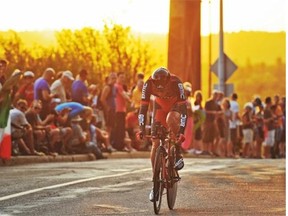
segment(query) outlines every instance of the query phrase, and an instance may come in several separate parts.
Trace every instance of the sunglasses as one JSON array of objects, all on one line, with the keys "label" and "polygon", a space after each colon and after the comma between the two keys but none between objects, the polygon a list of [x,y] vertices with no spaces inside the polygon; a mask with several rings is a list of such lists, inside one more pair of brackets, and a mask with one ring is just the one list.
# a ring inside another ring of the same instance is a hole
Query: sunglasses
[{"label": "sunglasses", "polygon": [[19,109],[24,110],[26,110],[28,108],[24,106],[20,106]]}]

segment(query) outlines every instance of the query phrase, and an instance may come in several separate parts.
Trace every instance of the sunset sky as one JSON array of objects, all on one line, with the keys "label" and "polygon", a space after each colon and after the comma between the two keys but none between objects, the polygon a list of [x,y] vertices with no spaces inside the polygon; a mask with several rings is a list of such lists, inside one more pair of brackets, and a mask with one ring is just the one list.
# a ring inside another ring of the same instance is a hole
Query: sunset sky
[{"label": "sunset sky", "polygon": [[[170,0],[71,0],[7,0],[1,2],[0,25],[0,30],[7,30],[12,29],[17,31],[30,30],[58,30],[64,28],[78,29],[87,26],[95,28],[102,28],[104,21],[109,21],[126,26],[131,26],[132,30],[138,32],[167,33],[169,24],[169,10]],[[285,31],[286,27],[285,12],[288,6],[285,0],[223,0],[224,8],[224,31],[228,32],[256,30],[254,31]],[[203,35],[209,34],[209,21],[211,21],[211,32],[217,33],[219,25],[219,0],[211,0],[210,9],[209,8],[209,0],[202,0],[202,7],[201,16],[202,22],[201,26]]]}]

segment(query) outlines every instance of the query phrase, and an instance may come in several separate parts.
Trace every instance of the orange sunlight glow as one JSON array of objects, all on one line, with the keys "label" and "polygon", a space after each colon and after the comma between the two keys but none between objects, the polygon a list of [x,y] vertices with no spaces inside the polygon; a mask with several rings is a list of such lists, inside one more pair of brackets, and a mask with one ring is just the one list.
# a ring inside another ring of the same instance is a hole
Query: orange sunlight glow
[{"label": "orange sunlight glow", "polygon": [[[8,30],[10,29],[18,31],[33,30],[59,30],[63,28],[77,29],[87,27],[99,28],[103,27],[104,22],[112,22],[126,26],[131,26],[132,30],[136,32],[163,33],[167,33],[169,28],[169,12],[170,0],[72,0],[10,0],[1,2],[0,25],[0,30]],[[228,32],[245,30],[276,31],[285,31],[285,0],[223,0],[224,8],[224,31]],[[219,19],[219,0],[201,0],[201,18],[202,22],[201,26],[203,35],[207,35],[210,31],[214,33],[218,33]]]}]

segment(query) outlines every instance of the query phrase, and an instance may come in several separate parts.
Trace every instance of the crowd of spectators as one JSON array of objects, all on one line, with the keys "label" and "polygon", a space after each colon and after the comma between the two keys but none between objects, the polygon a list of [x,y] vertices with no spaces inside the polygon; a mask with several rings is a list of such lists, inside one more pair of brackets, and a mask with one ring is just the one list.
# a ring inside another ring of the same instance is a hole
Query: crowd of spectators
[{"label": "crowd of spectators", "polygon": [[216,157],[247,158],[285,158],[286,146],[286,97],[277,95],[265,97],[263,101],[259,96],[255,96],[251,100],[244,104],[243,109],[239,106],[237,93],[233,93],[230,97],[225,97],[221,91],[214,90],[210,98],[205,102],[202,101],[202,95],[201,91],[196,91],[192,100],[193,119],[194,123],[193,132],[194,139],[191,144],[189,149],[183,151],[197,155],[207,155]]},{"label": "crowd of spectators", "polygon": [[[144,82],[144,73],[138,73],[131,88],[126,85],[125,73],[121,72],[117,73],[111,72],[103,81],[104,85],[88,84],[87,79],[89,73],[84,69],[75,74],[68,70],[56,73],[53,68],[46,68],[41,77],[36,78],[32,71],[23,72],[23,77],[20,82],[13,90],[13,105],[10,111],[11,123],[12,151],[13,155],[51,155],[81,153],[94,153],[97,159],[104,159],[103,152],[128,151],[150,151],[151,144],[148,140],[142,141],[137,139],[138,125],[138,114]],[[237,101],[238,95],[234,92],[228,99],[222,92],[214,90],[210,98],[204,101],[201,90],[195,91],[192,97],[192,85],[185,81],[184,86],[187,99],[187,105],[189,117],[189,125],[186,129],[186,140],[182,145],[183,153],[198,155],[206,155],[218,157],[271,158],[280,158],[285,157],[286,127],[285,121],[286,115],[286,98],[276,95],[272,98],[267,96],[263,101],[259,96],[246,103],[242,109]],[[187,139],[189,135],[191,139]]]},{"label": "crowd of spectators", "polygon": [[125,83],[125,73],[121,72],[117,73],[110,73],[106,79],[104,87],[100,90],[99,85],[94,84],[88,85],[87,78],[89,74],[84,68],[76,76],[69,70],[63,71],[56,74],[54,68],[47,68],[43,73],[41,77],[36,78],[32,71],[27,71],[23,73],[23,77],[15,90],[13,105],[13,109],[10,110],[11,122],[12,151],[13,155],[51,155],[79,153],[84,153],[89,152],[95,154],[97,159],[104,159],[103,152],[125,151],[129,152],[133,151],[146,150],[140,146],[140,142],[135,135],[137,131],[138,125],[137,115],[140,104],[139,95],[142,89],[144,76],[141,72],[138,75],[137,85],[133,87],[130,91]]}]

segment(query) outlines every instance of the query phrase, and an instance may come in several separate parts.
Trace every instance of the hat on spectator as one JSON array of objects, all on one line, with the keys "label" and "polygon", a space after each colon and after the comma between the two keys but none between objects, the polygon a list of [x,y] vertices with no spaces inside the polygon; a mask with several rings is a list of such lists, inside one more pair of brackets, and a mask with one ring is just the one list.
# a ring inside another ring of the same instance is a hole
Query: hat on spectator
[{"label": "hat on spectator", "polygon": [[27,71],[25,72],[24,73],[24,77],[34,77],[35,76],[33,72],[31,71]]},{"label": "hat on spectator", "polygon": [[247,102],[244,106],[244,109],[251,108],[249,109],[253,109],[253,104],[251,102]]},{"label": "hat on spectator", "polygon": [[73,122],[77,122],[82,121],[82,118],[78,115],[77,115],[70,120]]},{"label": "hat on spectator", "polygon": [[12,74],[12,76],[14,76],[22,72],[21,71],[20,69],[15,69]]},{"label": "hat on spectator", "polygon": [[62,75],[68,78],[73,81],[74,79],[72,72],[68,70],[67,70],[63,72]]}]

